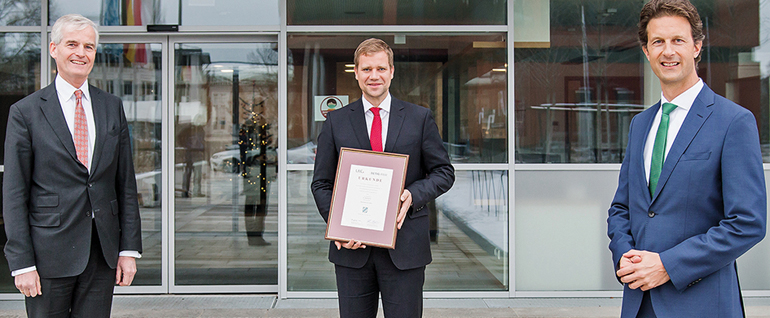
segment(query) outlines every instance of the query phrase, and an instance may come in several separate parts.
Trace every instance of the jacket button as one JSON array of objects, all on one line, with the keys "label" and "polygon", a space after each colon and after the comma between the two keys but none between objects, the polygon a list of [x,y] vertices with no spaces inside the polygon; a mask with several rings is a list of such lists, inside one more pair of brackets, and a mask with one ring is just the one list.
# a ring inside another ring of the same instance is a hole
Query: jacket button
[{"label": "jacket button", "polygon": [[86,211],[86,213],[85,213],[87,217],[91,217],[91,211]]},{"label": "jacket button", "polygon": [[93,186],[92,182],[91,184],[90,182],[88,185],[89,188],[92,188]]},{"label": "jacket button", "polygon": [[652,218],[656,215],[655,212],[651,211],[649,213],[648,211],[648,215],[651,219]]}]

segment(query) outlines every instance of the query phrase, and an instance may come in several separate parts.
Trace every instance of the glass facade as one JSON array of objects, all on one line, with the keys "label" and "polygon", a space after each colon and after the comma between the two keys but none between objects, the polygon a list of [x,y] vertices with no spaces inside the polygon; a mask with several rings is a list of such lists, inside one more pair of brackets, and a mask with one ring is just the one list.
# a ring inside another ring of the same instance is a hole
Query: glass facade
[{"label": "glass facade", "polygon": [[507,63],[504,33],[486,33],[475,35],[408,35],[399,39],[387,34],[346,35],[292,34],[288,36],[289,65],[288,86],[288,134],[289,152],[287,159],[291,163],[313,163],[295,157],[293,150],[310,142],[314,143],[325,118],[321,111],[326,109],[325,98],[333,96],[344,104],[360,99],[361,92],[353,73],[353,53],[360,42],[370,37],[380,37],[390,44],[394,51],[394,66],[395,72],[390,89],[391,94],[397,98],[431,109],[453,163],[507,163],[508,126],[507,107]]},{"label": "glass facade", "polygon": [[[0,134],[4,134],[9,106],[51,82],[57,73],[47,51],[50,27],[58,17],[75,11],[98,23],[102,37],[89,82],[121,98],[129,121],[142,220],[144,249],[134,286],[116,288],[117,293],[278,293],[280,297],[329,297],[335,291],[334,266],[327,260],[329,242],[323,239],[325,228],[310,191],[317,138],[327,112],[362,97],[352,71],[354,49],[364,38],[379,37],[393,47],[395,75],[390,91],[394,97],[431,109],[457,174],[452,190],[432,202],[430,234],[433,263],[426,268],[426,294],[471,297],[556,297],[620,296],[621,285],[614,278],[606,234],[606,213],[615,190],[631,118],[660,99],[660,87],[638,44],[636,22],[644,0],[624,1],[592,0],[395,1],[219,0],[40,0],[0,1]],[[770,164],[770,5],[761,0],[691,0],[700,11],[707,39],[697,74],[716,92],[751,110],[757,119],[764,158]],[[765,240],[740,258],[739,264],[745,295],[770,295],[770,242]],[[179,32],[146,32],[144,26],[155,24],[179,25]],[[0,276],[0,293],[16,293],[10,275]],[[565,268],[563,259],[579,260]],[[3,258],[0,272],[9,270]]]},{"label": "glass facade", "polygon": [[[0,33],[0,84],[0,121],[0,139],[4,142],[9,110],[11,105],[40,88],[41,64],[40,34],[30,33]],[[0,292],[16,293],[13,277],[9,275],[0,275]],[[4,252],[0,258],[0,270],[10,274]],[[5,245],[7,238],[3,229],[0,239],[0,244]],[[4,163],[4,153],[0,158],[0,164]],[[3,204],[0,199],[0,207]]]},{"label": "glass facade", "polygon": [[287,25],[294,25],[502,25],[506,24],[507,1],[503,0],[485,1],[481,2],[475,1],[454,0],[434,1],[393,1],[385,0],[365,1],[305,0],[287,0]]},{"label": "glass facade", "polygon": [[[177,1],[155,0],[48,0],[49,17],[47,25],[52,25],[61,16],[71,13],[73,7],[84,8],[76,11],[101,26],[141,26],[159,24],[164,24],[188,26],[237,26],[260,25],[276,25],[280,23],[278,10],[279,0],[228,0],[224,1],[210,0],[181,0]],[[22,2],[39,2],[35,0],[25,0]],[[38,11],[38,25],[40,19]]]},{"label": "glass facade", "polygon": [[277,285],[277,160],[275,142],[278,128],[277,117],[277,52],[275,43],[179,43],[175,45],[174,92],[174,197],[175,283],[180,285]]},{"label": "glass facade", "polygon": [[142,223],[143,254],[137,261],[137,274],[134,283],[140,286],[161,284],[162,234],[162,203],[163,184],[161,179],[162,131],[161,109],[162,105],[162,96],[160,88],[163,84],[161,73],[162,68],[161,57],[161,45],[157,43],[105,43],[99,45],[94,67],[89,77],[89,83],[121,98],[132,138],[133,155]]},{"label": "glass facade", "polygon": [[[508,171],[486,170],[471,171],[457,171],[455,184],[451,190],[431,204],[430,225],[431,245],[433,261],[426,269],[425,291],[504,291],[508,289]],[[326,226],[318,213],[309,188],[313,171],[291,171],[287,182],[292,185],[289,190],[288,235],[288,291],[332,291],[336,289],[334,266],[328,260],[329,241],[315,239],[324,237]]]}]

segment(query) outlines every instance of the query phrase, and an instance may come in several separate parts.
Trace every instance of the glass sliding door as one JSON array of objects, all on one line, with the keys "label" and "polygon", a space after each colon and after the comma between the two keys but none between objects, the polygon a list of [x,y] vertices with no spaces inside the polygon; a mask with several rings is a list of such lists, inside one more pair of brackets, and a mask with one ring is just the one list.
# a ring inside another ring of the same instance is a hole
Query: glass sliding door
[{"label": "glass sliding door", "polygon": [[[147,38],[140,41],[126,41],[108,36],[101,39],[96,55],[94,67],[89,77],[89,83],[122,99],[125,114],[128,122],[136,177],[142,227],[143,252],[141,258],[137,260],[137,274],[132,286],[162,286],[162,189],[161,172],[162,162],[161,158],[162,140],[162,88],[164,84],[162,80],[162,43],[147,43]],[[55,71],[55,64],[52,60],[51,66]]]},{"label": "glass sliding door", "polygon": [[389,90],[393,97],[431,109],[445,146],[456,169],[456,180],[451,190],[430,203],[430,236],[433,261],[426,269],[425,291],[509,291],[508,271],[509,239],[508,171],[504,169],[508,161],[507,60],[503,33],[406,35],[396,44],[395,36],[384,34],[352,34],[290,33],[287,38],[288,49],[287,86],[287,207],[287,292],[323,292],[336,290],[333,264],[328,261],[329,242],[323,239],[326,225],[318,212],[310,189],[317,137],[324,122],[325,100],[333,96],[344,105],[360,98],[362,93],[354,77],[353,55],[357,45],[368,37],[380,37],[393,47],[395,74]]},{"label": "glass sliding door", "polygon": [[273,41],[211,43],[197,40],[173,43],[174,54],[172,118],[173,124],[173,186],[173,286],[206,285],[278,285],[278,198],[277,175],[278,101],[277,93],[278,61],[277,43]]},{"label": "glass sliding door", "polygon": [[[0,139],[4,146],[6,127],[10,106],[40,88],[40,35],[33,33],[0,33],[0,84],[0,131]],[[17,293],[14,283],[14,279],[10,275],[10,270],[4,254],[0,258],[0,284],[0,292]],[[4,229],[0,230],[0,246],[5,246],[7,239]],[[4,168],[4,154],[0,154],[0,168]],[[0,216],[0,226],[4,226],[2,216]],[[0,169],[0,179],[2,179],[2,169]],[[2,199],[0,199],[0,209],[2,209]],[[0,23],[4,22],[0,18]]]}]

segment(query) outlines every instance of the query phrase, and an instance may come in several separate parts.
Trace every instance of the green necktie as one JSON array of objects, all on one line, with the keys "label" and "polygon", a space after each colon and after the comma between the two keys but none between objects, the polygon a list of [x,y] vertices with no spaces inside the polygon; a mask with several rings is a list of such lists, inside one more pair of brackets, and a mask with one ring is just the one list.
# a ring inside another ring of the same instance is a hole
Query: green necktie
[{"label": "green necktie", "polygon": [[664,103],[662,106],[662,114],[660,124],[658,128],[654,143],[651,161],[649,186],[650,194],[653,195],[657,186],[664,162],[664,158],[667,141],[668,128],[669,124],[669,115],[677,106],[671,103]]}]

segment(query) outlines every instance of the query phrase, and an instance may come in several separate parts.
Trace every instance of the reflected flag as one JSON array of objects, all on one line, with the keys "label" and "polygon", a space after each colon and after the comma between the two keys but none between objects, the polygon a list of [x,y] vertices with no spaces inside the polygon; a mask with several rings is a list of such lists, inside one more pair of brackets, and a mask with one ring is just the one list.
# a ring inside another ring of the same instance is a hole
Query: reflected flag
[{"label": "reflected flag", "polygon": [[[124,0],[125,7],[123,11],[125,15],[126,26],[142,26],[142,0]],[[126,51],[125,55],[126,59],[133,63],[146,64],[148,60],[147,57],[147,52],[145,44],[125,44]]]},{"label": "reflected flag", "polygon": [[120,0],[103,0],[102,5],[100,17],[100,22],[102,26],[117,26],[121,25],[121,11]]}]

